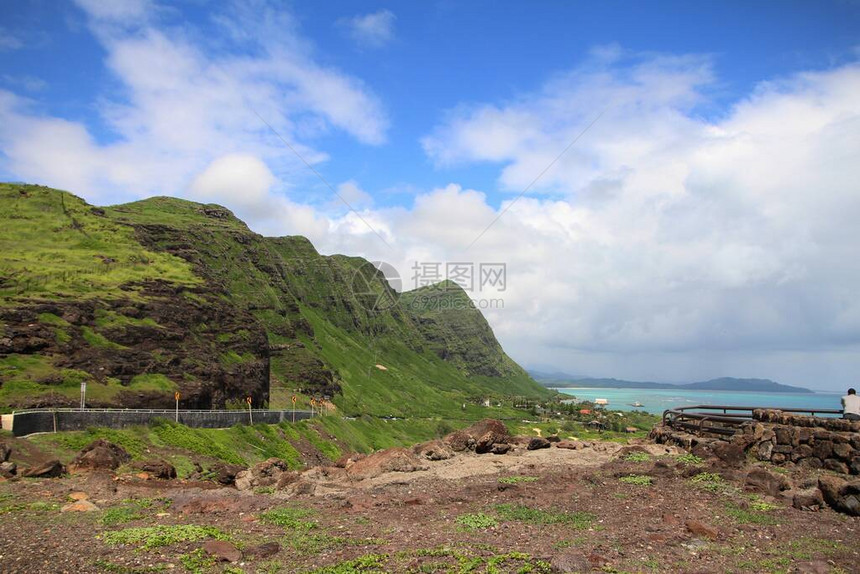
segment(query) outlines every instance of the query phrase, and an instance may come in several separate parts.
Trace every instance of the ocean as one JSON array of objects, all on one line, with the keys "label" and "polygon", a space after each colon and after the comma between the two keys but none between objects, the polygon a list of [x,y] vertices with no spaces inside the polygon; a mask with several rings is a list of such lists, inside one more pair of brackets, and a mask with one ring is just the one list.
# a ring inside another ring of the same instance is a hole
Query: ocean
[{"label": "ocean", "polygon": [[[660,414],[667,409],[698,404],[816,409],[841,409],[841,393],[785,393],[658,389],[600,388],[556,388],[561,393],[573,396],[580,400],[593,401],[598,398],[608,399],[607,409],[627,411],[640,410],[655,414]],[[636,402],[642,403],[642,407],[631,406]]]}]

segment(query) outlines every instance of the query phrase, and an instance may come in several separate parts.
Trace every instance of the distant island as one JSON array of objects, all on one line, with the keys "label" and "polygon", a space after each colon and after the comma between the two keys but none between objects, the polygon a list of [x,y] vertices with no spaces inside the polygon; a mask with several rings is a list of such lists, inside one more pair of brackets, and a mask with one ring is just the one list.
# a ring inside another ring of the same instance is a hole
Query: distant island
[{"label": "distant island", "polygon": [[564,373],[545,373],[537,371],[529,371],[533,378],[545,387],[554,388],[618,388],[651,389],[703,390],[764,392],[795,393],[814,393],[810,389],[783,384],[767,379],[725,377],[696,382],[675,384],[665,383],[621,380],[613,378],[595,378],[571,376]]}]

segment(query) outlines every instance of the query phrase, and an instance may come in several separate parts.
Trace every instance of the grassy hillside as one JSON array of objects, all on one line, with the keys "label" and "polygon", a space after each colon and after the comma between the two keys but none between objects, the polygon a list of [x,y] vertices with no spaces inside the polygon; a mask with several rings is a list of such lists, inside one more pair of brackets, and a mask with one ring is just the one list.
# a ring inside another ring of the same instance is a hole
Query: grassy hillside
[{"label": "grassy hillside", "polygon": [[[0,183],[0,408],[75,404],[81,379],[88,381],[88,402],[95,406],[171,406],[174,390],[181,393],[183,407],[225,407],[251,396],[255,405],[287,406],[295,393],[303,405],[313,396],[329,396],[344,414],[482,416],[481,401],[513,395],[544,396],[548,394],[503,352],[480,312],[470,307],[465,293],[448,285],[438,293],[421,290],[398,298],[374,267],[361,258],[322,255],[303,237],[265,238],[252,232],[226,208],[163,197],[98,209],[67,193],[38,187]],[[381,308],[373,306],[380,298],[391,303]]]}]

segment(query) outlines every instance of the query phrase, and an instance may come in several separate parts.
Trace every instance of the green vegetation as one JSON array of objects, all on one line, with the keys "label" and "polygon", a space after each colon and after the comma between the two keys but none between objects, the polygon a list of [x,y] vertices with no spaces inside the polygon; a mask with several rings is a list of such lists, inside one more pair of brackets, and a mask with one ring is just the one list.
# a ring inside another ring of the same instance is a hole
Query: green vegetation
[{"label": "green vegetation", "polygon": [[642,452],[635,452],[627,454],[623,459],[628,462],[634,462],[638,463],[643,462],[648,462],[651,456],[646,453]]},{"label": "green vegetation", "polygon": [[181,563],[187,570],[193,574],[204,574],[217,563],[214,558],[208,555],[201,549],[197,549],[187,554],[181,555],[179,558]]},{"label": "green vegetation", "polygon": [[652,483],[652,477],[645,475],[630,474],[632,475],[623,476],[619,478],[619,481],[628,484],[640,486],[650,486]]},{"label": "green vegetation", "polygon": [[509,477],[498,478],[498,482],[504,484],[513,484],[533,482],[540,480],[538,477],[528,476],[511,476]]},{"label": "green vegetation", "polygon": [[508,504],[501,504],[494,507],[501,520],[524,522],[538,524],[563,524],[578,529],[588,528],[596,518],[593,514],[586,512],[573,512],[537,509],[522,505]]},{"label": "green vegetation", "polygon": [[479,530],[494,527],[498,525],[498,521],[494,517],[481,513],[462,514],[455,519],[456,523],[466,530]]},{"label": "green vegetation", "polygon": [[303,519],[313,515],[313,511],[298,507],[283,507],[259,514],[259,518],[264,522],[281,526],[288,529],[297,530],[309,530],[317,527],[316,522]]},{"label": "green vegetation", "polygon": [[[548,574],[553,571],[549,563],[522,552],[499,553],[495,548],[471,548],[457,549],[444,546],[440,547],[400,552],[393,555],[383,554],[368,554],[327,567],[314,570],[307,574],[344,574],[398,572],[434,572],[499,574],[503,572],[515,572],[525,574]],[[415,563],[422,564],[416,570]]]},{"label": "green vegetation", "polygon": [[779,508],[771,505],[766,505],[766,510],[761,507],[756,508],[752,505],[747,509],[742,508],[732,503],[726,504],[726,513],[739,524],[749,524],[774,525],[778,523],[774,517],[767,513],[774,509]]},{"label": "green vegetation", "polygon": [[215,527],[185,524],[183,525],[162,525],[149,527],[129,528],[121,530],[103,532],[100,537],[107,545],[133,545],[145,549],[152,549],[181,542],[191,542],[209,538],[226,540],[230,537]]},{"label": "green vegetation", "polygon": [[690,453],[686,453],[676,456],[677,460],[682,463],[686,465],[699,465],[704,462],[702,458],[697,456]]},{"label": "green vegetation", "polygon": [[703,472],[693,476],[690,480],[690,482],[699,488],[716,493],[724,492],[729,486],[729,485],[722,476],[716,473]]},{"label": "green vegetation", "polygon": [[121,506],[107,509],[103,512],[99,520],[104,526],[112,526],[126,523],[144,518],[144,514],[142,514],[139,507],[129,506]]}]

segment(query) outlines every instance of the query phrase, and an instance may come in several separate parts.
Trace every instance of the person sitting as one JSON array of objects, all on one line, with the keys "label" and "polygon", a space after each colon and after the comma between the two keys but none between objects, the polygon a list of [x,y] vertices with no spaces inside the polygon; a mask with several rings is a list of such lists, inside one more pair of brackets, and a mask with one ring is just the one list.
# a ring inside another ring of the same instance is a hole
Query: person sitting
[{"label": "person sitting", "polygon": [[857,396],[855,388],[849,388],[846,396],[841,397],[841,403],[843,407],[843,419],[854,420],[860,420],[860,397]]}]

